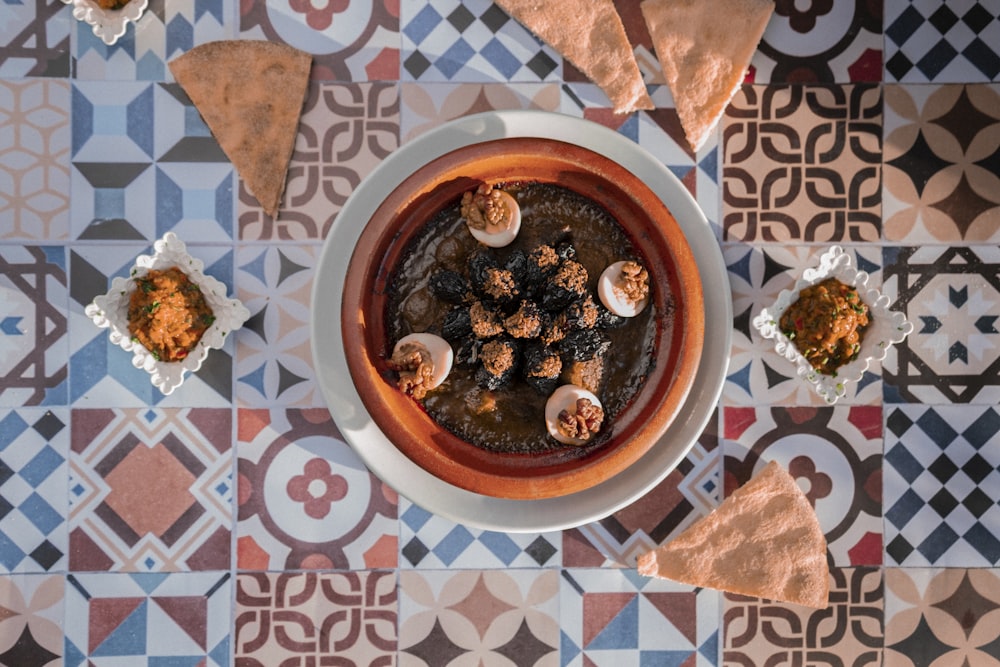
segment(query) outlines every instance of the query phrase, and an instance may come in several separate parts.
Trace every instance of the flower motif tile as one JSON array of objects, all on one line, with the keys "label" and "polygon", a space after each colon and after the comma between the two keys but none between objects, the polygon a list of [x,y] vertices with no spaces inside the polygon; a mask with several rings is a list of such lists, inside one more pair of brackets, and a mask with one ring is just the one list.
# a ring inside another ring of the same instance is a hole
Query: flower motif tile
[{"label": "flower motif tile", "polygon": [[[733,244],[723,246],[724,259],[728,269],[733,300],[734,326],[728,375],[723,391],[723,405],[823,405],[823,399],[814,390],[813,386],[798,377],[796,366],[776,353],[773,341],[762,338],[751,322],[763,309],[773,306],[782,290],[791,289],[806,268],[815,267],[826,246],[772,245],[753,247]],[[880,404],[882,400],[881,364],[874,361],[858,383],[849,383],[841,403],[856,404]],[[846,246],[856,265],[871,276],[870,286],[880,287],[882,255],[880,249],[863,246]]]},{"label": "flower motif tile", "polygon": [[250,0],[239,4],[239,25],[237,37],[241,39],[263,39],[285,43],[313,54],[312,80],[363,81],[395,80],[399,78],[400,62],[400,4],[398,0],[373,0],[369,2],[350,2],[343,0],[322,3],[312,2]]},{"label": "flower motif tile", "polygon": [[466,526],[430,513],[404,498],[400,498],[399,528],[400,548],[400,568],[427,569],[465,568],[472,569],[528,567],[559,567],[562,542],[562,532],[528,533],[503,533]]},{"label": "flower motif tile", "polygon": [[0,239],[15,239],[44,242],[68,238],[69,216],[69,83],[63,80],[34,79],[22,81],[0,81],[0,127],[8,128],[4,135],[5,141],[0,150],[0,178],[6,183],[0,196],[0,218],[4,221],[0,229]]},{"label": "flower motif tile", "polygon": [[399,644],[398,663],[400,667],[428,665],[470,664],[485,665],[515,664],[530,667],[555,667],[559,662],[560,632],[559,572],[555,570],[511,570],[401,571],[399,577]]},{"label": "flower motif tile", "polygon": [[105,573],[72,574],[67,577],[65,599],[66,618],[74,621],[67,624],[64,659],[66,665],[197,665],[207,667],[226,667],[231,663],[230,630],[232,626],[232,579],[228,572],[184,573],[166,575]]},{"label": "flower motif tile", "polygon": [[584,667],[595,665],[672,665],[688,667],[713,667],[719,664],[719,630],[721,595],[716,591],[638,575],[634,569],[568,569],[563,571],[560,592],[561,665]]},{"label": "flower motif tile", "polygon": [[885,129],[883,201],[884,231],[887,240],[909,243],[967,242],[995,242],[1000,236],[1000,84],[962,85],[951,84],[942,86],[892,85],[885,87]]},{"label": "flower motif tile", "polygon": [[326,409],[273,411],[244,409],[238,412],[238,490],[237,567],[244,570],[317,569],[367,569],[396,567],[398,558],[397,495],[366,469],[352,449],[345,443]]},{"label": "flower motif tile", "polygon": [[728,407],[723,410],[724,489],[727,496],[751,479],[764,465],[773,460],[783,465],[796,480],[815,510],[821,527],[827,539],[828,559],[835,566],[881,565],[883,560],[882,493],[882,408],[875,406],[835,407],[808,407],[776,408]]},{"label": "flower motif tile", "polygon": [[397,86],[381,83],[351,84],[313,83],[310,87],[301,118],[295,147],[288,170],[286,186],[276,221],[266,214],[241,180],[239,186],[238,219],[239,239],[246,241],[318,241],[324,239],[338,213],[355,187],[399,145],[399,95]]},{"label": "flower motif tile", "polygon": [[68,541],[66,522],[68,499],[69,411],[64,408],[49,410],[38,408],[24,408],[0,412],[0,472],[0,572],[36,572],[65,570]]},{"label": "flower motif tile", "polygon": [[884,291],[915,326],[914,332],[902,343],[893,347],[883,363],[885,402],[962,403],[996,404],[1000,399],[1000,346],[1000,334],[995,325],[1000,313],[1000,287],[996,280],[1000,259],[1000,248],[982,245],[955,247],[925,245],[921,247],[885,247],[884,252]]},{"label": "flower motif tile", "polygon": [[900,405],[887,408],[884,475],[885,551],[889,562],[903,566],[989,567],[1000,564],[1000,510],[996,502],[996,491],[1000,486],[1000,415],[994,407],[966,406],[926,406]]},{"label": "flower motif tile", "polygon": [[65,405],[67,400],[67,277],[65,248],[58,246],[0,245],[0,360],[0,406],[9,407],[40,405]]},{"label": "flower motif tile", "polygon": [[397,644],[397,580],[394,572],[377,570],[368,572],[246,573],[237,575],[236,610],[234,633],[234,649],[236,664],[247,667],[267,667],[281,665],[393,665]]},{"label": "flower motif tile", "polygon": [[187,96],[176,84],[154,84],[138,82],[76,81],[73,90],[72,163],[71,180],[75,199],[71,219],[71,235],[79,240],[155,240],[168,231],[206,242],[231,242],[233,234],[233,169]]},{"label": "flower motif tile", "polygon": [[808,2],[796,2],[792,0],[776,0],[775,9],[751,63],[752,83],[823,83],[878,82],[882,80],[882,0],[875,2],[854,2],[850,0],[812,0]]},{"label": "flower motif tile", "polygon": [[561,73],[562,58],[551,48],[539,42],[524,26],[512,19],[498,6],[487,0],[403,0],[400,4],[402,45],[400,78],[404,81],[439,82],[490,82],[558,81]]},{"label": "flower motif tile", "polygon": [[69,492],[70,571],[162,572],[196,570],[221,570],[230,568],[232,509],[232,412],[225,409],[198,408],[186,410],[122,409],[74,409]]},{"label": "flower motif tile", "polygon": [[[236,391],[239,404],[249,407],[271,407],[281,405],[308,407],[326,406],[316,381],[310,344],[311,298],[312,283],[319,247],[287,244],[276,246],[242,246],[236,250],[238,297],[251,312],[251,318],[244,326],[237,341]],[[335,307],[331,299],[330,308]]]},{"label": "flower motif tile", "polygon": [[885,573],[885,667],[916,667],[920,665],[997,665],[1000,653],[1000,628],[995,621],[1000,604],[1000,571],[992,569],[889,568]]},{"label": "flower motif tile", "polygon": [[881,569],[864,567],[850,568],[832,568],[830,574],[830,606],[823,610],[815,610],[801,606],[730,594],[724,594],[722,664],[726,667],[738,667],[746,665],[801,665],[842,664],[857,667],[880,667],[883,663],[883,616],[888,614]]},{"label": "flower motif tile", "polygon": [[[234,340],[244,332],[237,332],[226,341],[223,348],[215,350],[207,357],[200,370],[188,376],[181,388],[166,397],[151,384],[148,373],[132,366],[132,355],[110,342],[107,329],[97,328],[83,312],[96,295],[107,293],[112,277],[127,276],[138,254],[152,254],[150,245],[92,244],[76,244],[70,252],[70,271],[72,276],[71,309],[74,324],[71,328],[70,401],[94,407],[229,407],[232,401]],[[232,246],[198,245],[189,247],[190,253],[205,263],[205,273],[227,284],[227,293],[233,294],[232,283],[234,254]]]},{"label": "flower motif tile", "polygon": [[879,240],[881,232],[881,164],[882,98],[880,86],[864,84],[817,86],[743,86],[727,108],[721,124],[723,137],[722,166],[723,181],[722,216],[723,240],[777,243],[800,242],[844,243]]},{"label": "flower motif tile", "polygon": [[173,81],[167,65],[171,59],[199,44],[216,40],[233,38],[235,34],[233,8],[227,3],[216,0],[207,1],[201,0],[150,0],[148,8],[136,23],[128,25],[126,31],[113,46],[108,46],[98,37],[94,35],[90,26],[80,21],[73,21],[75,34],[73,59],[76,79],[131,81]]},{"label": "flower motif tile", "polygon": [[0,76],[10,79],[25,77],[68,77],[70,73],[70,26],[73,21],[70,10],[60,0],[28,0],[20,2],[4,2],[4,20],[0,26]]},{"label": "flower motif tile", "polygon": [[0,575],[0,654],[0,664],[27,667],[56,667],[64,664],[62,660],[64,643],[63,625],[64,621],[64,577],[53,575],[22,575]]},{"label": "flower motif tile", "polygon": [[884,14],[885,54],[885,80],[917,83],[984,82],[1000,80],[1000,12],[996,2],[990,0],[955,3],[942,0],[885,0]]},{"label": "flower motif tile", "polygon": [[665,479],[635,502],[605,518],[564,532],[563,543],[563,567],[616,567],[633,568],[639,555],[671,540],[698,519],[710,513],[720,502],[721,451],[718,447],[718,413],[713,413],[709,423],[688,454]]}]

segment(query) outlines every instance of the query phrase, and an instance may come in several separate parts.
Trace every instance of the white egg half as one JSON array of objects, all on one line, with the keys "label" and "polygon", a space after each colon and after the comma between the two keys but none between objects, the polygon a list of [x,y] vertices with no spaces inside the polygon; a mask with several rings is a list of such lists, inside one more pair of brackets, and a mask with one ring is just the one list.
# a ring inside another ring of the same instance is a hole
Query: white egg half
[{"label": "white egg half", "polygon": [[510,219],[507,224],[501,227],[493,225],[481,230],[468,226],[470,233],[481,243],[490,247],[498,248],[509,245],[516,237],[519,232],[521,224],[521,214],[519,206],[515,198],[501,189],[500,196],[510,212]]},{"label": "white egg half", "polygon": [[411,333],[401,338],[394,347],[394,353],[403,345],[407,343],[414,343],[422,345],[430,352],[432,364],[432,371],[431,388],[436,388],[444,381],[452,368],[454,355],[450,344],[444,339],[434,334],[428,333]]},{"label": "white egg half", "polygon": [[606,308],[616,315],[623,317],[633,317],[642,311],[647,305],[649,300],[648,296],[638,302],[622,299],[615,287],[622,270],[625,261],[619,261],[611,264],[602,272],[598,282],[598,291],[599,297]]},{"label": "white egg half", "polygon": [[550,435],[561,443],[569,445],[584,445],[588,440],[568,437],[558,429],[558,416],[562,410],[575,411],[577,399],[587,398],[596,406],[603,407],[596,395],[584,388],[573,384],[565,384],[560,386],[551,394],[546,403],[545,410],[546,427]]}]

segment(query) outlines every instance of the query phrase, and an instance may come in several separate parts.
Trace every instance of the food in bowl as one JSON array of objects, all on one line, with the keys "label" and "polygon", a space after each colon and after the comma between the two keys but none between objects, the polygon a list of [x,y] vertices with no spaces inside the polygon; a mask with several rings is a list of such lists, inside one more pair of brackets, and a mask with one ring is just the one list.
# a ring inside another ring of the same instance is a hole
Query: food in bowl
[{"label": "food in bowl", "polygon": [[[615,219],[598,203],[558,184],[519,182],[481,185],[436,214],[403,252],[403,260],[391,276],[386,322],[388,339],[395,342],[418,333],[446,339],[454,353],[454,367],[446,380],[429,390],[410,391],[414,384],[407,370],[397,380],[439,425],[477,447],[498,452],[534,453],[568,445],[598,446],[608,439],[599,425],[612,423],[644,384],[654,358],[653,343],[659,318],[671,316],[672,295],[666,294],[663,311],[635,307],[649,302],[650,284],[643,257]],[[518,212],[520,232],[500,247],[484,246],[468,221],[474,200],[501,202],[504,210]],[[561,406],[554,414],[566,413],[563,430],[548,428],[561,420],[546,419],[546,401],[560,385],[571,385],[589,393],[588,423],[599,427],[566,434],[577,425],[577,406]],[[609,310],[599,292],[618,293],[614,303],[628,318]],[[601,279],[614,287],[599,290]],[[594,420],[595,406],[602,411],[601,418]]]},{"label": "food in bowl", "polygon": [[151,269],[145,275],[135,278],[136,288],[129,297],[128,327],[132,340],[146,347],[157,361],[174,362],[186,358],[215,320],[213,312],[200,288],[176,265],[162,270]]},{"label": "food in bowl", "polygon": [[862,338],[870,323],[869,308],[862,300],[856,287],[845,284],[833,276],[800,290],[798,298],[780,317],[780,327],[782,332],[818,372],[834,376],[839,368],[857,358],[861,348]]}]

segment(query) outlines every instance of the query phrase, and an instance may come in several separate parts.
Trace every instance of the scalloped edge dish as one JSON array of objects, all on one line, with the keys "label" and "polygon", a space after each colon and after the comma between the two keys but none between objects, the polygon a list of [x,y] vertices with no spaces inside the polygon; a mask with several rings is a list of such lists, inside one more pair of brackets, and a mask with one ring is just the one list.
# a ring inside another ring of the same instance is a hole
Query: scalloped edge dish
[{"label": "scalloped edge dish", "polygon": [[[891,299],[876,289],[868,286],[869,275],[855,267],[851,256],[841,246],[833,246],[821,256],[817,267],[807,269],[793,287],[782,291],[773,306],[764,309],[753,319],[752,324],[764,338],[774,341],[774,349],[779,355],[795,364],[798,377],[812,386],[826,404],[832,405],[846,393],[848,383],[859,381],[873,361],[883,361],[892,345],[902,342],[914,327],[902,312],[890,310]],[[856,358],[838,369],[834,376],[818,372],[799,351],[795,344],[782,333],[778,324],[782,315],[799,297],[800,291],[827,278],[835,277],[845,284],[856,287],[861,300],[869,307],[870,323],[862,338],[860,350]]]},{"label": "scalloped edge dish", "polygon": [[148,5],[148,0],[132,0],[120,9],[114,10],[104,9],[91,0],[61,0],[65,4],[74,6],[72,11],[74,18],[91,26],[92,32],[108,46],[113,45],[126,31],[129,22],[138,22]]},{"label": "scalloped edge dish", "polygon": [[[112,343],[133,354],[132,366],[149,372],[151,383],[167,396],[183,383],[185,374],[199,369],[211,349],[221,349],[228,335],[241,327],[249,317],[249,311],[239,300],[227,297],[227,287],[213,277],[205,274],[203,262],[189,254],[184,243],[171,231],[154,243],[154,255],[138,255],[128,278],[115,277],[108,292],[95,298],[85,309],[85,313],[99,328],[109,328],[109,337]],[[135,278],[143,276],[151,269],[161,270],[176,265],[200,288],[216,319],[205,332],[193,350],[182,362],[159,362],[144,346],[132,340],[128,326],[127,312],[131,293],[136,289]]]}]

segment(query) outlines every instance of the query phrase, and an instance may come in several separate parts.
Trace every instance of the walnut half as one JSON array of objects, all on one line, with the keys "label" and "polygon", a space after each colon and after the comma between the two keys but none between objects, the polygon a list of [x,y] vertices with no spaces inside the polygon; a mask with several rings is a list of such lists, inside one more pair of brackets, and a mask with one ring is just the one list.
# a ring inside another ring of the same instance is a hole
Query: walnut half
[{"label": "walnut half", "polygon": [[397,385],[400,390],[418,400],[424,398],[431,387],[434,367],[431,354],[426,346],[416,343],[405,343],[397,348],[388,362],[388,366],[399,374]]},{"label": "walnut half", "polygon": [[604,417],[604,411],[600,406],[593,404],[589,398],[578,398],[572,411],[565,409],[560,412],[558,418],[558,428],[565,436],[579,440],[587,441],[600,430]]}]

